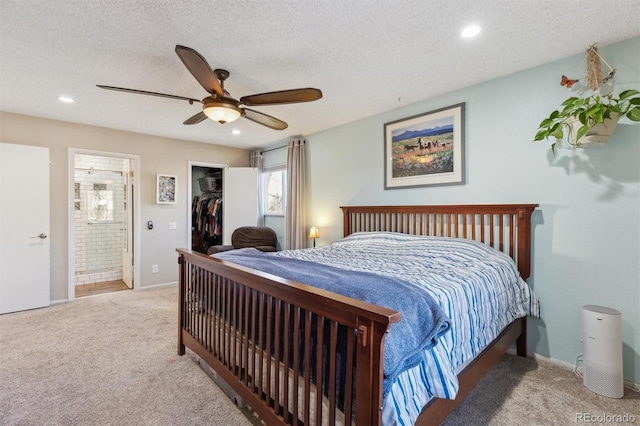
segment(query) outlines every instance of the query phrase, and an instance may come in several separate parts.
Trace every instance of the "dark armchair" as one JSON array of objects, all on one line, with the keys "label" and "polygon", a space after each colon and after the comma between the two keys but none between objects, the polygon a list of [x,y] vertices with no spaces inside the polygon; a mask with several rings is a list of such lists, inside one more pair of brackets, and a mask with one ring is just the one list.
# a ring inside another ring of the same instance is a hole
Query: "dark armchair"
[{"label": "dark armchair", "polygon": [[268,227],[245,226],[236,229],[233,233],[231,239],[231,245],[215,245],[210,247],[207,252],[209,255],[217,253],[236,249],[252,247],[264,252],[273,252],[277,251],[277,236],[274,230]]}]

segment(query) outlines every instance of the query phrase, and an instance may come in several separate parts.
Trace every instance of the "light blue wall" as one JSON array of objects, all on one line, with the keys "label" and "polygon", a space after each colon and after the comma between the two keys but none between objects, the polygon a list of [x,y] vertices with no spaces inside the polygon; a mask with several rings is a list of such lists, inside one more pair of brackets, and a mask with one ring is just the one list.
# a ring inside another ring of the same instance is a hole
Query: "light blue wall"
[{"label": "light blue wall", "polygon": [[[581,78],[584,54],[573,57],[417,103],[352,123],[307,136],[308,224],[318,225],[321,237],[317,245],[324,245],[342,236],[341,205],[495,203],[536,203],[540,206],[533,219],[534,242],[532,275],[529,282],[542,303],[542,320],[530,320],[529,349],[541,355],[573,364],[576,356],[582,353],[580,315],[584,304],[602,305],[620,310],[623,314],[624,376],[640,383],[640,126],[623,119],[606,147],[583,149],[561,148],[554,157],[547,142],[532,142],[538,123],[570,95],[570,91],[559,84],[562,74]],[[466,102],[466,185],[383,190],[383,123],[455,104]],[[616,93],[631,88],[640,89],[640,37],[601,48],[600,52],[607,62],[617,68],[614,89]]]}]

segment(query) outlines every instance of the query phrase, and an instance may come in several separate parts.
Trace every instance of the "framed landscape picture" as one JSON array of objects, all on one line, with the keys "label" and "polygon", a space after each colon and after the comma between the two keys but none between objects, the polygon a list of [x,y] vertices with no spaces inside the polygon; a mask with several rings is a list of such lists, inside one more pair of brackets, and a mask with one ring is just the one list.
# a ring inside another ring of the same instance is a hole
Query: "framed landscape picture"
[{"label": "framed landscape picture", "polygon": [[385,156],[385,178],[384,189],[392,189],[433,185],[464,184],[464,102],[455,105],[384,124]]},{"label": "framed landscape picture", "polygon": [[176,198],[177,176],[173,175],[157,174],[156,183],[156,204],[176,204]]}]

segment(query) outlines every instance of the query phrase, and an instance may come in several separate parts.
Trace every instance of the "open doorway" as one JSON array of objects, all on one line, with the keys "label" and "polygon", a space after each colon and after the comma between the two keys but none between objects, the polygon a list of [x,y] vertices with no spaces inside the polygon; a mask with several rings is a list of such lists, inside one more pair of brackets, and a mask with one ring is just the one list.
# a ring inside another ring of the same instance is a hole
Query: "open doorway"
[{"label": "open doorway", "polygon": [[[230,245],[234,230],[241,226],[255,226],[257,222],[257,169],[249,167],[230,167],[226,165],[190,161],[188,171],[188,182],[191,201],[188,206],[188,213],[190,220],[187,236],[187,241],[192,250],[205,253],[210,246],[217,244]],[[210,210],[204,210],[204,204],[197,210],[198,204],[202,201]],[[211,200],[220,202],[217,210]],[[201,226],[204,220],[209,220],[208,226]],[[206,237],[205,245],[201,244]]]},{"label": "open doorway", "polygon": [[225,166],[216,164],[198,163],[190,163],[190,183],[189,187],[191,198],[190,231],[191,246],[192,250],[207,254],[208,247],[222,243],[223,239],[222,216],[223,186],[223,172]]},{"label": "open doorway", "polygon": [[136,193],[136,170],[139,166],[138,156],[81,150],[70,150],[69,159],[70,175],[69,250],[69,300],[82,297],[136,288],[137,243],[136,209],[138,197]]}]

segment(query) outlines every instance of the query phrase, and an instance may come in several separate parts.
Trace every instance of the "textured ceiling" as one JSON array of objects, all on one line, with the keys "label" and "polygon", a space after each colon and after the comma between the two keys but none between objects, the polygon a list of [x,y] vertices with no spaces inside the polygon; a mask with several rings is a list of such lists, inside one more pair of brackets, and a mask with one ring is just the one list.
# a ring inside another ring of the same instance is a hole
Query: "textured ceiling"
[{"label": "textured ceiling", "polygon": [[[0,0],[0,110],[10,112],[162,136],[247,148],[269,146],[291,136],[309,134],[579,53],[594,43],[601,46],[640,35],[640,5],[638,0],[502,0],[358,1],[328,0],[298,1],[92,0]],[[311,103],[253,108],[290,123],[285,131],[275,131],[243,119],[224,125],[209,120],[187,127],[182,122],[199,111],[200,105],[171,99],[109,91],[96,88],[97,83],[201,99],[207,95],[174,53],[175,44],[187,45],[202,54],[213,68],[225,68],[232,74],[225,87],[233,97],[301,87],[315,87],[323,90],[323,99]],[[462,39],[458,33],[471,22],[482,26],[482,33],[476,39]],[[75,104],[64,104],[56,100],[61,94],[75,98]],[[231,129],[240,129],[240,135],[231,135]]]}]

